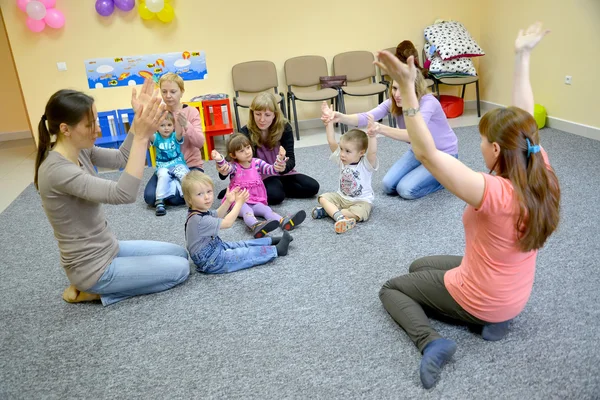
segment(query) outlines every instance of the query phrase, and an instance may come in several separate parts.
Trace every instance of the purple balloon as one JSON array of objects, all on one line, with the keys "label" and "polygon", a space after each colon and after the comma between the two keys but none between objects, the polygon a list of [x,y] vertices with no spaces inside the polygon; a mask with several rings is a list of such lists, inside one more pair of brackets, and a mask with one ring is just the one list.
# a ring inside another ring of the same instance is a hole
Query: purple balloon
[{"label": "purple balloon", "polygon": [[107,16],[111,15],[114,11],[114,4],[113,0],[97,0],[95,6],[97,12],[102,16]]},{"label": "purple balloon", "polygon": [[114,0],[114,5],[118,8],[124,11],[129,11],[133,9],[135,5],[135,0]]}]

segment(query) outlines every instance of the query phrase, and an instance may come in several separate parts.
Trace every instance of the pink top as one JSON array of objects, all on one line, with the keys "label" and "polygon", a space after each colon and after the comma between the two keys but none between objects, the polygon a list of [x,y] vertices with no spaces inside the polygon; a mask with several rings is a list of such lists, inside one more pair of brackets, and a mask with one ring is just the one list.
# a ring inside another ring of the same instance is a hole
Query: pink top
[{"label": "pink top", "polygon": [[[530,296],[534,280],[537,250],[522,252],[519,248],[515,226],[519,213],[512,183],[507,179],[483,173],[485,180],[484,196],[481,206],[477,209],[469,205],[465,209],[463,216],[466,244],[465,255],[460,266],[446,272],[444,277],[445,287],[457,303],[472,315],[484,321],[493,323],[507,321],[517,316],[524,308]],[[547,155],[542,150],[544,158],[547,163]]]},{"label": "pink top", "polygon": [[194,107],[189,106],[181,108],[180,112],[181,112],[186,116],[188,123],[184,133],[185,135],[184,143],[181,147],[186,163],[188,167],[195,167],[202,168],[204,161],[203,161],[200,149],[203,148],[205,139],[202,128],[199,111]]},{"label": "pink top", "polygon": [[[231,190],[236,187],[248,190],[249,194],[248,204],[256,204],[261,203],[267,206],[267,195],[265,186],[263,182],[263,176],[278,175],[273,166],[258,158],[253,158],[250,165],[247,169],[236,162],[229,162],[231,168],[229,189]],[[227,162],[224,159],[217,163],[221,165]],[[226,200],[223,197],[223,202]]]}]

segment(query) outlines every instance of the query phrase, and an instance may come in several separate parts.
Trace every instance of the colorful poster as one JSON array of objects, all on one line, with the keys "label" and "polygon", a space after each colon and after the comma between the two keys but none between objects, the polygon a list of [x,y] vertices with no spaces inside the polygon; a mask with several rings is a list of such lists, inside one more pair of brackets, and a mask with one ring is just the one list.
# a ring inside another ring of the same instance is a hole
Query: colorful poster
[{"label": "colorful poster", "polygon": [[145,78],[151,78],[156,82],[165,73],[172,72],[181,76],[183,80],[196,80],[205,79],[207,73],[205,51],[184,51],[170,53],[93,59],[85,61],[86,72],[90,89],[107,88],[125,86],[134,86],[143,83]]}]

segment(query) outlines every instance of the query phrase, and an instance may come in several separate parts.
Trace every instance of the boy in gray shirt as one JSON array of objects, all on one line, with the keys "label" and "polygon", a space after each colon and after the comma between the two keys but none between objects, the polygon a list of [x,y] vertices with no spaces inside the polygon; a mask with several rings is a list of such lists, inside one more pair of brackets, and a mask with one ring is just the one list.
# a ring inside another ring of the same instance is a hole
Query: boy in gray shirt
[{"label": "boy in gray shirt", "polygon": [[233,272],[266,263],[278,256],[283,256],[287,255],[289,243],[293,240],[290,234],[286,230],[281,237],[266,237],[244,241],[232,242],[223,242],[218,235],[219,229],[229,229],[236,220],[242,206],[249,197],[247,190],[235,189],[226,193],[226,199],[217,210],[209,210],[214,200],[214,184],[209,176],[199,171],[192,171],[186,175],[182,182],[182,189],[189,211],[185,226],[187,249],[198,271],[212,274]]}]

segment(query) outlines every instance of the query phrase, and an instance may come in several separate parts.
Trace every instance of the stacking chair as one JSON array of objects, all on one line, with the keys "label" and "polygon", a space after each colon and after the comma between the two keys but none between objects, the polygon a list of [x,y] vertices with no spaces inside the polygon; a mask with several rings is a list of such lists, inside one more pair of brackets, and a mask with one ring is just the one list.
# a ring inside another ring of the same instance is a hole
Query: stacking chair
[{"label": "stacking chair", "polygon": [[98,121],[101,131],[101,136],[96,139],[95,144],[97,146],[107,148],[117,148],[121,145],[119,144],[120,131],[117,114],[115,110],[98,112]]},{"label": "stacking chair", "polygon": [[284,116],[287,116],[283,94],[278,92],[278,81],[276,68],[274,63],[270,61],[251,61],[237,64],[232,67],[232,77],[235,96],[233,99],[237,130],[239,132],[241,128],[238,111],[238,107],[249,108],[256,94],[273,89],[275,94],[280,96],[280,103]]},{"label": "stacking chair", "polygon": [[[387,97],[387,86],[380,83],[376,83],[376,72],[373,53],[366,51],[351,51],[336,55],[333,60],[333,71],[334,75],[347,75],[348,86],[341,87],[340,99],[342,112],[345,112],[345,106],[344,95],[355,96],[369,96],[383,94]],[[388,115],[389,123],[392,127],[392,120],[391,115]],[[371,82],[359,84],[358,83],[367,80]],[[342,133],[345,129],[342,123]],[[351,83],[357,83],[352,86]]]},{"label": "stacking chair", "polygon": [[[287,103],[288,109],[293,106],[293,116],[297,140],[299,140],[299,130],[296,106],[296,100],[308,102],[320,102],[326,100],[334,101],[337,110],[341,110],[340,105],[340,91],[332,88],[326,88],[322,89],[320,86],[320,76],[328,76],[327,63],[324,57],[320,56],[300,56],[286,60],[284,65],[287,87]],[[315,87],[311,91],[305,90],[300,91],[294,90],[294,87],[299,88],[304,88]]]}]

